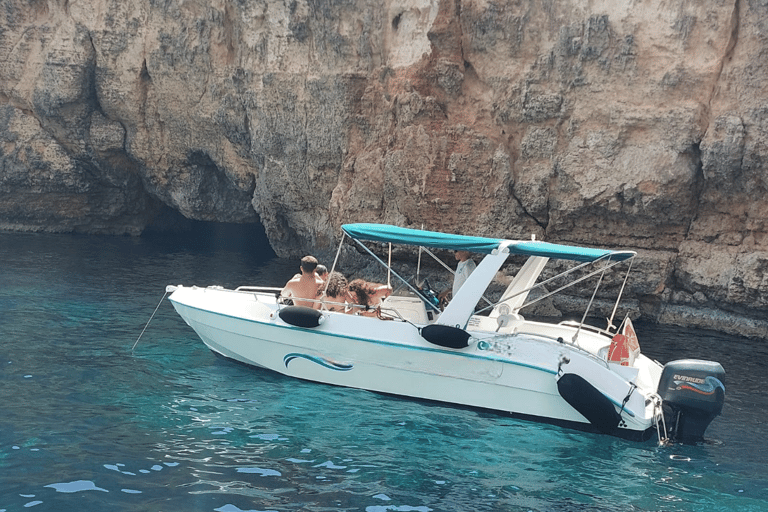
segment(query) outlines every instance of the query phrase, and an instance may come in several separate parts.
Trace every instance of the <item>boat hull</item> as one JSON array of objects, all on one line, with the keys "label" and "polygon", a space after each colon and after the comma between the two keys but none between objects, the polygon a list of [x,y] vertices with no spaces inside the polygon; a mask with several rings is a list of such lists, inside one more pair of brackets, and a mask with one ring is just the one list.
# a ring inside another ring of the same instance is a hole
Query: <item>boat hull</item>
[{"label": "boat hull", "polygon": [[[410,323],[325,312],[321,324],[310,329],[285,323],[277,313],[278,306],[267,296],[212,289],[178,288],[170,298],[179,315],[190,325],[210,350],[226,358],[304,380],[514,414],[518,416],[574,426],[586,430],[599,430],[563,398],[558,390],[557,379],[566,358],[570,362],[566,367],[585,366],[586,371],[604,373],[607,380],[619,378],[580,349],[539,336],[487,337],[461,350],[435,346],[420,336],[419,327]],[[622,413],[623,423],[614,433],[623,437],[646,437],[652,418],[638,393],[637,400]],[[618,405],[623,397],[620,385],[618,395],[608,399]]]}]

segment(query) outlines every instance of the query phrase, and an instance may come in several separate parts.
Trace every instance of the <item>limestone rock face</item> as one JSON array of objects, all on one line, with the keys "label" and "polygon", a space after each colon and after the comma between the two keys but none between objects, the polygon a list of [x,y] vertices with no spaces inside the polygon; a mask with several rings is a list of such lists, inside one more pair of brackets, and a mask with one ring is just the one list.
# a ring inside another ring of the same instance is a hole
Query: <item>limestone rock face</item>
[{"label": "limestone rock face", "polygon": [[336,2],[199,0],[6,0],[0,16],[0,229],[138,234],[174,211],[190,219],[263,224],[274,250],[283,256],[330,250],[343,222],[379,222],[464,233],[525,238],[640,250],[644,262],[630,292],[644,314],[670,322],[717,327],[722,314],[745,321],[727,327],[751,335],[768,337],[768,169],[768,109],[766,105],[768,13],[754,1],[646,2],[434,0],[341,0]]}]

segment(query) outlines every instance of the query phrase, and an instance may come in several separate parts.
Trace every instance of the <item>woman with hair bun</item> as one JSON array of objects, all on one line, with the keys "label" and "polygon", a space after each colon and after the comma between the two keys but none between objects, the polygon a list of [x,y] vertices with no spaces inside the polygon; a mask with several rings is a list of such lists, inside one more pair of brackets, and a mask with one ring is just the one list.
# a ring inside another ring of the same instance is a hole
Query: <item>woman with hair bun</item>
[{"label": "woman with hair bun", "polygon": [[324,291],[321,287],[319,291],[319,298],[322,302],[317,302],[315,306],[317,308],[324,309],[330,311],[337,311],[344,312],[346,307],[347,287],[347,279],[340,273],[335,271],[328,274]]},{"label": "woman with hair bun", "polygon": [[379,316],[380,312],[379,307],[382,301],[392,293],[392,288],[388,285],[370,282],[360,279],[355,279],[348,284],[347,289],[347,300],[351,302],[347,311],[349,313],[354,313],[366,316]]}]

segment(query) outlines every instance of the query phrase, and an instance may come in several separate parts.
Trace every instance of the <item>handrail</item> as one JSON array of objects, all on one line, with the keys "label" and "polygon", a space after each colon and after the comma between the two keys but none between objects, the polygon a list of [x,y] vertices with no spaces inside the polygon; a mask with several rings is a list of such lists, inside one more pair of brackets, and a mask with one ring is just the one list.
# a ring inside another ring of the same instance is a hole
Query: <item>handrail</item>
[{"label": "handrail", "polygon": [[385,313],[390,316],[390,320],[395,320],[407,323],[411,323],[403,317],[401,313],[397,309],[389,307],[383,307],[379,306],[380,311],[383,315]]},{"label": "handrail", "polygon": [[[479,310],[475,313],[480,313],[489,309],[505,301],[538,288],[542,288],[547,284],[553,281],[564,277],[582,268],[593,264],[611,255],[607,255],[602,258],[589,262],[582,263],[574,267],[549,278],[526,289],[508,296],[504,296],[495,303]],[[597,269],[548,293],[534,299],[517,309],[522,309],[533,304],[558,293],[565,289],[569,288],[576,285],[585,280],[606,270],[625,262],[626,260],[610,260],[606,267]]]},{"label": "handrail", "polygon": [[[303,298],[291,296],[284,296],[280,294],[277,297],[278,308],[281,306],[287,306],[281,301],[288,301],[286,300],[295,301],[301,301],[305,302],[318,303],[322,304],[325,301],[322,299],[317,299]],[[280,291],[282,290],[277,290]]]},{"label": "handrail", "polygon": [[[440,313],[440,309],[436,306],[423,298],[423,297],[415,288],[396,272],[392,270],[392,274],[396,277],[402,282],[422,300],[428,307],[432,308],[435,312]],[[357,244],[383,266],[386,268],[388,266],[366,246],[360,241],[354,238],[350,237]]]},{"label": "handrail", "polygon": [[[611,338],[614,334],[610,331],[587,323],[582,323],[582,330],[601,335]],[[580,324],[580,322],[573,320],[566,320],[558,323],[558,325],[577,328]]]},{"label": "handrail", "polygon": [[233,291],[240,292],[278,292],[282,291],[282,288],[276,287],[251,286],[239,286]]},{"label": "handrail", "polygon": [[494,343],[498,343],[502,342],[503,338],[515,337],[524,335],[537,337],[544,340],[556,342],[579,352],[594,360],[609,369],[610,369],[608,362],[585,348],[573,342],[566,341],[561,335],[557,337],[550,335],[523,329],[510,334],[501,334],[490,338]]},{"label": "handrail", "polygon": [[[343,306],[345,307],[345,311],[339,311],[323,310],[329,313],[335,313],[348,314],[346,310],[357,309],[364,311],[373,311],[381,306],[376,306],[357,304],[346,302],[331,301],[324,298],[318,299],[299,298],[290,296],[284,296],[280,295],[278,298],[278,308],[285,305],[280,302],[282,300],[297,300],[319,304],[323,305],[328,304]],[[381,308],[381,310],[394,311],[402,320],[402,316],[395,310],[391,308]],[[282,289],[278,289],[279,292]]]}]

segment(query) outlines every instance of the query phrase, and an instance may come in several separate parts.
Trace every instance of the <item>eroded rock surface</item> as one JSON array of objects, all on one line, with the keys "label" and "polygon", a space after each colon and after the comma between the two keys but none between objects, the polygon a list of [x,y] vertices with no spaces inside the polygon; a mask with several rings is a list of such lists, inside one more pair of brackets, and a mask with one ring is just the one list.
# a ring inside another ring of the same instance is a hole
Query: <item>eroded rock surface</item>
[{"label": "eroded rock surface", "polygon": [[364,221],[485,235],[516,237],[639,249],[644,260],[629,292],[644,314],[669,322],[718,328],[726,317],[728,330],[768,337],[768,170],[768,109],[766,105],[768,13],[754,1],[644,2],[421,0],[310,2],[301,1],[157,0],[7,0],[0,15],[0,229],[138,234],[173,210],[190,219],[263,224],[275,252],[285,256],[330,249],[343,222]]}]

